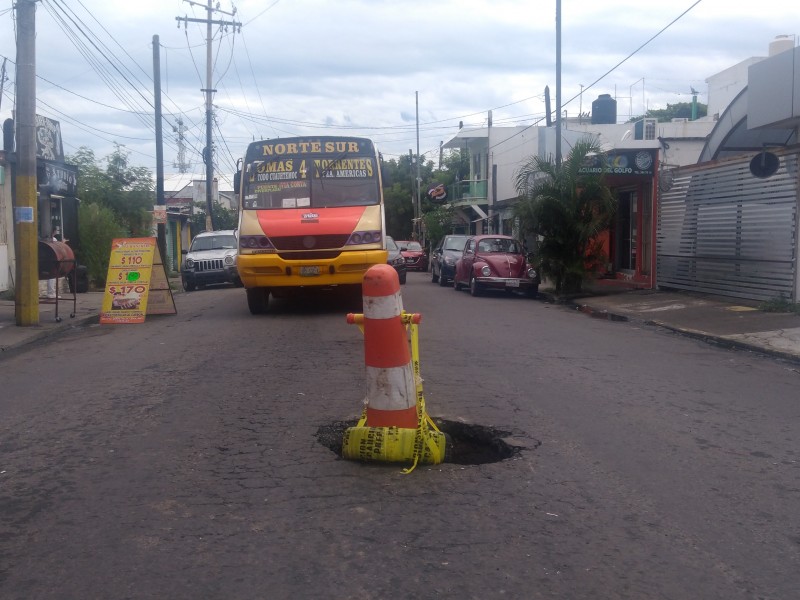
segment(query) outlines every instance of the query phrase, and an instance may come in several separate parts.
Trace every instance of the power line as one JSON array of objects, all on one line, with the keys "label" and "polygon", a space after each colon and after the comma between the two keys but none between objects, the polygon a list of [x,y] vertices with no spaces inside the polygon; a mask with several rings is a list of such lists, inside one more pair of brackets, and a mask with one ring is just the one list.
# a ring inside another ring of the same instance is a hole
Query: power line
[{"label": "power line", "polygon": [[[635,55],[641,50],[689,12],[703,0],[696,0],[693,4],[674,19],[650,38],[604,74],[587,86],[583,87],[580,93],[575,95],[561,106],[567,105],[582,95],[586,91],[598,83]],[[506,142],[539,123],[544,119],[540,119],[535,122],[521,131],[506,139],[501,141],[494,145],[489,147],[490,150]]]}]

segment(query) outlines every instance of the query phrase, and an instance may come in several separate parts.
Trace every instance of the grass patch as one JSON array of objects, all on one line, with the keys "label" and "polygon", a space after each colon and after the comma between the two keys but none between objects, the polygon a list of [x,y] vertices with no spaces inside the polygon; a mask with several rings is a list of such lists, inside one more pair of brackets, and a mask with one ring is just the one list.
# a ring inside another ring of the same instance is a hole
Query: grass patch
[{"label": "grass patch", "polygon": [[767,312],[778,312],[793,313],[800,316],[800,303],[794,303],[784,298],[774,298],[759,304],[758,309]]}]

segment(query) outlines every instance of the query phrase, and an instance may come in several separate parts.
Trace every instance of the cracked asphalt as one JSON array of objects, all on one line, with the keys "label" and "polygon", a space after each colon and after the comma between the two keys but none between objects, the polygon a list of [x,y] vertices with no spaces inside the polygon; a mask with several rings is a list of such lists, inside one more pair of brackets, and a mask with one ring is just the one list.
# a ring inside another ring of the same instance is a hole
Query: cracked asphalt
[{"label": "cracked asphalt", "polygon": [[715,347],[639,323],[589,319],[576,311],[518,297],[475,297],[431,284],[428,274],[411,274],[403,290],[406,310],[423,313],[420,329],[421,365],[429,411],[434,417],[500,429],[524,449],[512,458],[491,464],[422,466],[405,476],[398,465],[367,465],[343,460],[316,438],[320,427],[358,417],[365,388],[361,332],[345,323],[346,302],[273,304],[274,312],[259,319],[248,314],[243,291],[224,287],[177,295],[178,316],[151,317],[141,326],[86,325],[0,359],[0,598],[184,598],[469,598],[791,599],[800,587],[800,469],[796,434],[798,373],[776,359]]}]

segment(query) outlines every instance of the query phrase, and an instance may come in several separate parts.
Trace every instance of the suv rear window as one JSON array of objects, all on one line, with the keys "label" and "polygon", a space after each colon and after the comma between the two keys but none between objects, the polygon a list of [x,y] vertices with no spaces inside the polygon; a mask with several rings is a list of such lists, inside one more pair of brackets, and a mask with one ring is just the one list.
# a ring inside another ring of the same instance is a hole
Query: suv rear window
[{"label": "suv rear window", "polygon": [[191,251],[200,251],[220,249],[235,249],[237,246],[236,238],[232,235],[221,235],[217,236],[212,236],[196,237],[193,241],[191,247]]}]

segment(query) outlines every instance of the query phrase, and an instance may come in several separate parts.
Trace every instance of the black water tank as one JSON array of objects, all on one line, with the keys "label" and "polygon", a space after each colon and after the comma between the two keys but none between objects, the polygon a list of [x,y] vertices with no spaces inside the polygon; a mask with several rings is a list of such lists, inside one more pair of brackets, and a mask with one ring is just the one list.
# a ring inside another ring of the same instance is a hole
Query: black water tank
[{"label": "black water tank", "polygon": [[13,119],[9,118],[4,121],[2,130],[3,132],[3,150],[7,153],[14,153],[14,123]]},{"label": "black water tank", "polygon": [[592,107],[591,124],[615,124],[617,116],[617,104],[616,100],[612,98],[610,94],[600,94],[597,99],[592,102]]}]

